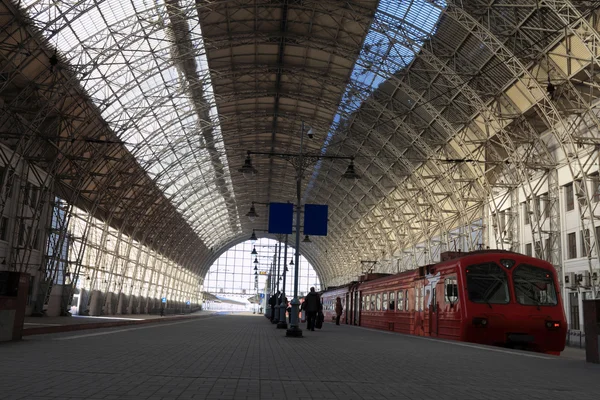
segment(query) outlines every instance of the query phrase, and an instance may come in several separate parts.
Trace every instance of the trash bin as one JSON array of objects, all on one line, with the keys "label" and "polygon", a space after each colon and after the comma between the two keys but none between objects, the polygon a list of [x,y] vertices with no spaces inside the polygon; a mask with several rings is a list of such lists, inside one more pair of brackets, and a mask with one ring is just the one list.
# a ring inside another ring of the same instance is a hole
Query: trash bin
[{"label": "trash bin", "polygon": [[0,341],[20,340],[22,337],[22,332],[26,308],[29,283],[29,274],[9,271],[0,271]]},{"label": "trash bin", "polygon": [[583,300],[584,328],[586,340],[585,342],[586,350],[586,361],[593,363],[600,363],[600,299],[594,300]]}]

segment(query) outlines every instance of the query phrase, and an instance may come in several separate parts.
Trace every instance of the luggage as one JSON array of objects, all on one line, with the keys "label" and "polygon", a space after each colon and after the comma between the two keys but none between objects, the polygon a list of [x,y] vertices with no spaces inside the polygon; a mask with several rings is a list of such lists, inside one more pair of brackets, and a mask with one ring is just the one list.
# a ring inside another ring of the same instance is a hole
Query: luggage
[{"label": "luggage", "polygon": [[315,324],[315,328],[320,329],[322,328],[324,320],[324,315],[320,310],[317,315]]}]

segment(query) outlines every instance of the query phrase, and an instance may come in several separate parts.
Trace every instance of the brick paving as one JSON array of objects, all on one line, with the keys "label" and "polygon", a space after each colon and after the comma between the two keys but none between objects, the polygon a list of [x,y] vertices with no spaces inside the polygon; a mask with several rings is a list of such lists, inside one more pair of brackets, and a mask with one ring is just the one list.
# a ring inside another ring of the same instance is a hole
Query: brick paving
[{"label": "brick paving", "polygon": [[163,316],[157,315],[140,314],[132,315],[119,315],[98,317],[90,316],[52,317],[25,317],[24,328],[22,334],[24,336],[82,330],[131,325],[139,325],[149,323],[161,323],[167,321],[203,317],[214,314],[212,311],[195,311],[197,312],[186,314],[172,314]]},{"label": "brick paving", "polygon": [[600,366],[587,364],[579,359],[567,357],[554,357],[419,338],[327,323],[322,331],[304,332],[304,338],[286,338],[283,330],[278,330],[262,316],[244,315],[214,315],[203,318],[147,325],[30,336],[20,342],[0,343],[0,399],[304,399],[600,399]]}]

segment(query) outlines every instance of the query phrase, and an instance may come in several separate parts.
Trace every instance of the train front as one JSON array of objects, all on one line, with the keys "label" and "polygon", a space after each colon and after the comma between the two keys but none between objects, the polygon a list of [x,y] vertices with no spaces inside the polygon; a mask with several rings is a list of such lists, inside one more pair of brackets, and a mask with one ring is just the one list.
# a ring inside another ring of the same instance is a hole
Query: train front
[{"label": "train front", "polygon": [[561,302],[558,281],[553,266],[545,261],[509,252],[475,255],[462,259],[461,268],[464,286],[463,295],[466,301],[464,328],[465,341],[524,349],[558,355],[564,349],[567,329],[564,311]]}]

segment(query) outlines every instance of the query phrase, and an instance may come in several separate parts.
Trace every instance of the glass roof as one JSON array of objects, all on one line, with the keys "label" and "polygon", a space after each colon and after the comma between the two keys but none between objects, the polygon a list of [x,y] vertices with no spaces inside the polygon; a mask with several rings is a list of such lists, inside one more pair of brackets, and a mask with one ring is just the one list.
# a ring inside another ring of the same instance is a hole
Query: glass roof
[{"label": "glass roof", "polygon": [[[109,0],[102,2],[86,3],[71,1],[51,1],[25,0],[26,10],[44,34],[73,67],[81,84],[99,108],[104,119],[136,158],[142,167],[177,208],[188,220],[207,246],[212,246],[234,236],[240,229],[237,213],[232,214],[223,192],[233,193],[231,181],[212,90],[195,3],[190,0],[180,1],[178,10],[169,10],[166,4],[159,0]],[[189,38],[194,54],[182,56],[176,42],[176,35],[172,27],[177,21],[168,19],[175,13],[187,22]],[[191,59],[195,65],[196,79],[191,79],[184,66]]]},{"label": "glass roof", "polygon": [[[199,236],[183,229],[182,251],[192,263],[213,262],[213,246],[217,252],[253,227],[245,218],[239,219],[237,207],[245,208],[265,193],[287,199],[294,190],[289,164],[272,158],[256,161],[258,169],[270,168],[268,174],[259,174],[251,184],[227,164],[240,166],[247,150],[296,148],[299,122],[325,128],[327,136],[311,142],[306,148],[331,155],[355,155],[360,182],[342,180],[343,164],[330,162],[315,167],[304,194],[305,201],[329,203],[332,210],[330,235],[311,245],[307,257],[322,270],[323,282],[340,282],[361,259],[389,259],[400,250],[440,235],[445,240],[458,226],[475,226],[492,187],[517,187],[529,174],[506,166],[525,165],[537,174],[541,153],[552,162],[551,139],[568,155],[570,148],[562,133],[569,125],[571,92],[591,111],[587,117],[596,122],[595,97],[584,84],[598,64],[585,32],[598,34],[590,18],[595,9],[532,0],[447,2],[443,0],[374,0],[353,2],[356,7],[338,7],[337,2],[311,2],[154,0],[27,0],[23,3],[34,27],[29,33],[43,32],[49,43],[40,43],[40,51],[21,57],[11,55],[21,49],[6,47],[16,72],[11,91],[21,90],[23,83],[47,78],[34,75],[47,65],[48,48],[59,49],[60,67],[72,70],[75,79],[64,73],[58,83],[81,84],[113,132],[124,142],[144,170],[133,168],[137,177],[146,172]],[[185,225],[152,187],[145,198],[154,206],[144,214],[142,194],[149,185],[141,180],[131,194],[118,185],[109,186],[115,152],[101,155],[110,162],[90,170],[93,176],[77,187],[110,213],[112,205],[96,193],[106,187],[126,199],[113,209],[121,216],[143,215],[143,222],[131,229],[145,233],[145,227]],[[518,135],[525,131],[534,151],[528,151]],[[86,160],[83,146],[65,152]],[[570,142],[577,143],[582,132],[568,132]],[[76,133],[84,137],[91,132],[75,125]],[[108,130],[92,126],[100,137]],[[13,25],[23,24],[23,18],[14,18]],[[10,104],[19,113],[18,100]],[[75,181],[65,174],[66,184]]]},{"label": "glass roof", "polygon": [[[322,153],[326,152],[337,132],[345,130],[353,113],[359,109],[366,98],[383,83],[412,62],[425,40],[435,33],[435,29],[441,13],[440,5],[435,6],[425,0],[398,1],[394,0],[381,0],[355,66],[352,72],[350,82],[347,87],[322,149]],[[319,172],[321,165],[320,161],[315,168],[310,182],[305,193],[306,198]]]}]

